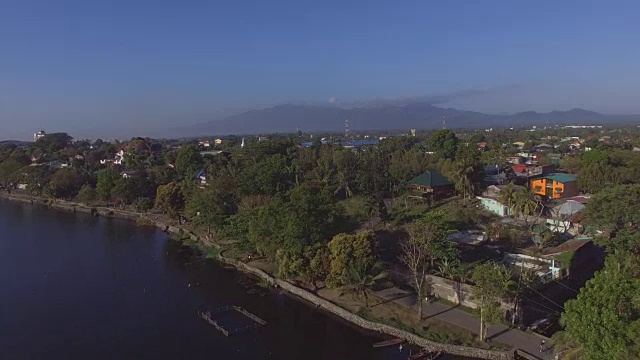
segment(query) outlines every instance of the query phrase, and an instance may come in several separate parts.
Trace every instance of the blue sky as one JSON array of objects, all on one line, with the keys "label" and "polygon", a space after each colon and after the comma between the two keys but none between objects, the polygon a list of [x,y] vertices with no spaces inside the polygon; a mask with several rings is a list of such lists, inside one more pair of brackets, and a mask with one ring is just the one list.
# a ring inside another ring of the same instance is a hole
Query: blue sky
[{"label": "blue sky", "polygon": [[64,130],[83,136],[118,136],[214,119],[231,112],[289,102],[327,103],[331,97],[343,101],[377,97],[406,97],[473,92],[479,95],[455,98],[445,106],[496,113],[529,110],[545,111],[578,107],[609,113],[640,113],[640,3],[636,1],[338,1],[159,1],[155,0],[67,1],[0,0],[0,138],[24,138],[40,127],[52,131]]}]

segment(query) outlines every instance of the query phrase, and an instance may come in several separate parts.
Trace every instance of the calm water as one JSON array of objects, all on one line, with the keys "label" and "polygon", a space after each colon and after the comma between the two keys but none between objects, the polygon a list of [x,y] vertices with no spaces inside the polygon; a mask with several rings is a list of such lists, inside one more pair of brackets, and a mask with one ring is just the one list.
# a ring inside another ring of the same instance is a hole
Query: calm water
[{"label": "calm water", "polygon": [[[54,211],[42,207],[13,203],[0,199],[0,359],[280,359],[406,359],[408,350],[402,356],[396,348],[381,351],[372,349],[371,344],[380,339],[286,295],[268,291],[257,291],[251,279],[210,261],[206,261],[167,238],[166,234],[151,228],[140,228],[127,221]],[[218,333],[197,316],[197,311],[226,305],[239,305],[268,321],[266,327],[227,338]]]}]

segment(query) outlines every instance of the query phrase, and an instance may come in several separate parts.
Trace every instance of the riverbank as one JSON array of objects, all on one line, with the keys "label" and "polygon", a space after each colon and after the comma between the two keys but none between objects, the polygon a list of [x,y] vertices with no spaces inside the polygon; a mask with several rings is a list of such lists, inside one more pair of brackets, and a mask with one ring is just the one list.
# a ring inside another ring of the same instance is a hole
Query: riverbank
[{"label": "riverbank", "polygon": [[[236,259],[226,257],[218,252],[214,257],[222,263],[229,264],[242,271],[251,274],[272,285],[280,288],[297,297],[315,305],[315,306],[362,328],[395,337],[403,338],[416,345],[426,349],[442,351],[455,355],[488,359],[510,359],[514,358],[513,352],[488,350],[462,346],[443,344],[428,340],[416,335],[388,325],[368,320],[341,307],[328,300],[318,296],[303,288],[294,285],[289,282],[278,279],[266,272]],[[108,217],[114,217],[132,220],[142,219],[146,222],[170,233],[182,234],[192,241],[203,245],[207,248],[221,249],[220,245],[203,236],[199,236],[188,229],[161,215],[143,215],[129,211],[104,207],[91,207],[76,203],[63,201],[52,201],[47,199],[35,198],[20,194],[9,194],[3,193],[2,197],[10,200],[28,203],[45,205],[52,208],[70,212],[86,212]]]}]

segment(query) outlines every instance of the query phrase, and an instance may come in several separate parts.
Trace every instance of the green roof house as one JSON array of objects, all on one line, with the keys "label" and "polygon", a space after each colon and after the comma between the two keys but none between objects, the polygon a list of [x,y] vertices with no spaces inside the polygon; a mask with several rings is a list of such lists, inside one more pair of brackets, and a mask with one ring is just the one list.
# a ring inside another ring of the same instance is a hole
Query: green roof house
[{"label": "green roof house", "polygon": [[439,195],[453,192],[454,188],[454,183],[446,177],[437,171],[432,169],[429,169],[422,174],[409,181],[409,187],[414,190],[426,194],[430,194]]}]

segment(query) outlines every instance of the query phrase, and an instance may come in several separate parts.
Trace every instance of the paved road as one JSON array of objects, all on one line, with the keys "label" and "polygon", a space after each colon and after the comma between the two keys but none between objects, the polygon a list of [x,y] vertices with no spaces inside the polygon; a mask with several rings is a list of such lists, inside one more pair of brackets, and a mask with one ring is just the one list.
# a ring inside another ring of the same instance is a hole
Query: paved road
[{"label": "paved road", "polygon": [[[544,359],[553,359],[554,355],[550,351],[544,354],[539,353],[540,344],[543,339],[550,345],[548,339],[536,334],[527,333],[517,329],[511,329],[502,325],[493,325],[488,328],[487,338],[493,341],[511,346],[511,347],[523,350],[534,356]],[[477,335],[479,333],[480,321],[475,317],[467,312],[448,305],[436,302],[430,303],[423,302],[423,318],[436,318],[470,331]],[[416,308],[416,299],[415,295],[396,288],[391,288],[377,292],[376,295],[380,297],[411,308]]]}]

